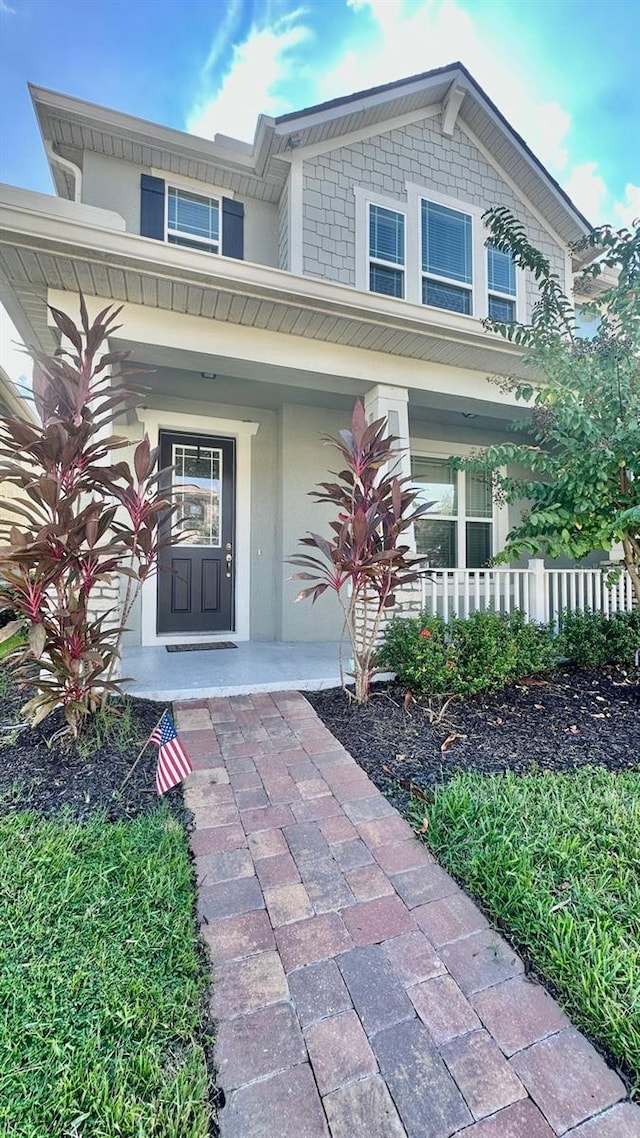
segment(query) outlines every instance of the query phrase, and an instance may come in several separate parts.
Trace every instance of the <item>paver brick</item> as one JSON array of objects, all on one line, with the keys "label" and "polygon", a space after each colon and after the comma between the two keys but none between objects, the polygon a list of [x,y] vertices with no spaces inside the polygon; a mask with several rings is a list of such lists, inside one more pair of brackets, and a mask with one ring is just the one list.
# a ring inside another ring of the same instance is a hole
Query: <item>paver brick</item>
[{"label": "paver brick", "polygon": [[365,845],[359,838],[357,838],[334,844],[332,848],[332,853],[342,870],[345,870],[364,865],[372,864],[374,859]]},{"label": "paver brick", "polygon": [[507,1056],[512,1054],[567,1026],[569,1022],[565,1014],[542,986],[518,977],[479,992],[470,1001],[484,1024]]},{"label": "paver brick", "polygon": [[381,1031],[373,1038],[372,1046],[380,1067],[381,1074],[385,1078],[409,1138],[448,1138],[473,1120],[460,1093],[423,1024],[416,1018]]},{"label": "paver brick", "polygon": [[198,804],[192,807],[196,829],[207,829],[230,825],[240,821],[240,814],[234,802],[217,803],[203,797]]},{"label": "paver brick", "polygon": [[435,1043],[439,1046],[452,1038],[480,1027],[480,1021],[454,980],[449,975],[443,975],[409,988],[408,994],[420,1018],[427,1028]]},{"label": "paver brick", "polygon": [[460,1132],[459,1138],[555,1138],[554,1133],[536,1106],[529,1099],[525,1099],[500,1111],[491,1117],[476,1123]]},{"label": "paver brick", "polygon": [[304,1028],[317,1021],[350,1009],[352,1006],[348,991],[335,960],[330,959],[313,964],[290,973],[288,979],[291,994],[300,1022]]},{"label": "paver brick", "polygon": [[413,931],[385,941],[382,948],[394,971],[406,988],[445,973],[444,966],[428,940],[421,931]]},{"label": "paver brick", "polygon": [[313,910],[306,888],[300,883],[280,886],[270,889],[265,889],[264,897],[271,922],[274,928],[313,916]]},{"label": "paver brick", "polygon": [[338,913],[326,913],[288,925],[283,926],[276,930],[276,940],[284,966],[287,972],[305,965],[335,956],[352,948],[353,943]]},{"label": "paver brick", "polygon": [[324,780],[318,777],[316,771],[316,777],[308,780],[302,780],[297,783],[301,797],[305,800],[310,800],[323,797],[331,794],[330,788]]},{"label": "paver brick", "polygon": [[282,964],[277,952],[267,951],[247,958],[216,966],[213,975],[213,990],[211,1000],[211,1014],[218,1019],[227,1019],[272,1004],[288,1000],[288,988]]},{"label": "paver brick", "polygon": [[300,795],[294,780],[288,775],[275,776],[269,779],[264,775],[264,783],[270,802],[274,805],[293,803],[299,800]]},{"label": "paver brick", "polygon": [[256,873],[263,889],[275,888],[279,886],[295,884],[300,881],[300,875],[292,857],[289,852],[272,857],[262,858],[256,862]]},{"label": "paver brick", "polygon": [[337,962],[348,988],[352,1000],[369,1037],[378,1031],[404,1020],[415,1018],[415,1013],[402,985],[394,973],[380,947],[376,945],[356,949],[340,956]]},{"label": "paver brick", "polygon": [[216,804],[226,804],[233,803],[234,799],[234,793],[228,782],[222,783],[208,783],[204,782],[189,788],[185,792],[185,804],[189,807],[192,800],[196,801],[201,804],[207,803]]},{"label": "paver brick", "polygon": [[260,885],[255,876],[247,876],[215,884],[202,886],[198,900],[198,911],[203,920],[209,923],[245,912],[264,908],[265,903]]},{"label": "paver brick", "polygon": [[351,774],[347,780],[347,778],[332,786],[332,790],[335,797],[343,806],[350,802],[370,797],[372,785],[368,779],[361,779]]},{"label": "paver brick", "polygon": [[369,945],[381,942],[415,929],[415,922],[403,902],[396,896],[392,895],[358,903],[342,911],[342,917],[356,945]]},{"label": "paver brick", "polygon": [[384,896],[392,895],[394,891],[392,884],[377,864],[361,866],[345,871],[345,877],[357,901],[365,901]]},{"label": "paver brick", "polygon": [[409,908],[413,909],[424,904],[460,893],[460,889],[456,882],[437,864],[429,864],[392,875],[391,879],[394,886],[401,897]]},{"label": "paver brick", "polygon": [[384,871],[389,874],[393,874],[420,866],[433,864],[434,859],[418,841],[413,838],[409,840],[396,841],[377,847],[373,850],[374,856]]},{"label": "paver brick", "polygon": [[220,964],[270,950],[275,950],[276,946],[273,931],[266,911],[261,908],[202,927],[201,934],[208,946],[213,963]]},{"label": "paver brick", "polygon": [[354,898],[344,876],[336,862],[331,856],[326,857],[298,854],[297,863],[310,898],[316,912],[321,913],[336,912],[354,904]]},{"label": "paver brick", "polygon": [[284,805],[278,805],[246,810],[242,811],[240,816],[244,829],[247,834],[259,831],[285,827],[293,823],[294,819],[288,806]]},{"label": "paver brick", "polygon": [[486,1117],[527,1096],[524,1087],[496,1044],[485,1031],[476,1031],[453,1039],[441,1047],[441,1054],[451,1074],[476,1120]]},{"label": "paver brick", "polygon": [[215,1059],[218,1083],[227,1092],[260,1078],[285,1070],[304,1062],[307,1057],[305,1045],[295,1013],[289,1004],[280,1003],[222,1022],[216,1032]]},{"label": "paver brick", "polygon": [[288,773],[298,787],[299,792],[302,784],[308,782],[318,779],[318,772],[316,768],[310,760],[308,756],[303,760],[288,763]]},{"label": "paver brick", "polygon": [[365,1033],[355,1011],[350,1010],[333,1017],[321,1020],[309,1026],[304,1033],[311,1063],[322,1096],[352,1081],[377,1073],[377,1064]]},{"label": "paver brick", "polygon": [[313,758],[314,765],[320,770],[323,771],[332,766],[346,766],[355,767],[355,762],[350,754],[342,748],[337,748],[318,753],[314,753]]},{"label": "paver brick", "polygon": [[255,862],[264,858],[268,858],[288,853],[288,847],[282,831],[278,829],[253,832],[248,835],[247,842],[250,851]]},{"label": "paver brick", "polygon": [[524,972],[523,963],[516,953],[496,932],[488,928],[439,947],[439,954],[447,968],[465,994],[470,995]]},{"label": "paver brick", "polygon": [[406,1132],[400,1121],[396,1108],[383,1079],[379,1075],[350,1084],[330,1094],[323,1100],[330,1126],[332,1138],[406,1138]]},{"label": "paver brick", "polygon": [[640,1106],[625,1101],[573,1129],[567,1134],[565,1138],[640,1138]]},{"label": "paver brick", "polygon": [[324,1113],[310,1066],[305,1062],[284,1072],[251,1084],[231,1093],[219,1117],[221,1138],[330,1138]]},{"label": "paver brick", "polygon": [[341,815],[341,806],[333,795],[329,795],[306,801],[293,802],[291,807],[296,821],[301,823],[318,821]]},{"label": "paver brick", "polygon": [[199,885],[209,885],[240,878],[252,876],[254,872],[253,862],[249,851],[245,849],[238,849],[203,855],[195,859],[195,864]]},{"label": "paver brick", "polygon": [[330,845],[358,838],[357,831],[351,822],[344,815],[341,810],[339,814],[322,819],[319,824],[322,833],[327,841]]},{"label": "paver brick", "polygon": [[265,790],[261,787],[241,789],[236,789],[235,794],[236,803],[239,810],[243,811],[247,809],[265,806],[270,803]]},{"label": "paver brick", "polygon": [[373,796],[350,802],[345,803],[344,812],[353,823],[358,825],[395,814],[395,809],[392,805],[379,791]]},{"label": "paver brick", "polygon": [[437,947],[488,927],[488,922],[470,898],[453,883],[453,890],[450,895],[437,900],[430,901],[415,910],[414,915],[420,926],[432,942]]},{"label": "paver brick", "polygon": [[550,1037],[513,1056],[511,1063],[535,1102],[556,1132],[561,1134],[625,1097],[624,1084],[583,1036],[570,1026],[558,1034]]},{"label": "paver brick", "polygon": [[230,825],[204,828],[193,832],[190,837],[190,841],[192,852],[196,856],[240,848],[246,846],[246,838],[242,827],[239,822]]},{"label": "paver brick", "polygon": [[297,824],[286,827],[284,833],[291,852],[296,860],[299,855],[309,854],[314,856],[319,855],[327,858],[330,853],[328,844],[319,827],[315,822]]},{"label": "paver brick", "polygon": [[263,789],[262,780],[257,770],[249,772],[241,772],[233,774],[230,778],[231,785],[235,791],[257,789]]}]

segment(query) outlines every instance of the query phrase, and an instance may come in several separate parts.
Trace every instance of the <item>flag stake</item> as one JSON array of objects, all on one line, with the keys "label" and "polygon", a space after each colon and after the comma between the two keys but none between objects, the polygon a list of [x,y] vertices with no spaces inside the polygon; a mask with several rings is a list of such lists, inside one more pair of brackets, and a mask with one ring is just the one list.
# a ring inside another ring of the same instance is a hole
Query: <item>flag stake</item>
[{"label": "flag stake", "polygon": [[138,754],[134,762],[125,777],[117,792],[119,795],[128,781],[144,752],[149,745],[153,733],[158,727],[166,710],[165,708],[157,723],[150,733],[147,739]]}]

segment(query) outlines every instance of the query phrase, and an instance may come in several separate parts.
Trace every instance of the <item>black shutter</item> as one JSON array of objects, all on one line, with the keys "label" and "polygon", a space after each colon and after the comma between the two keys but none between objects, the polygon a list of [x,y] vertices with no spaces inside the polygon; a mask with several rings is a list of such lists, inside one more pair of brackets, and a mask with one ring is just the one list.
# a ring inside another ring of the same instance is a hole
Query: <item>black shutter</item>
[{"label": "black shutter", "polygon": [[153,176],[141,174],[141,212],[140,231],[141,235],[163,241],[165,237],[165,180]]},{"label": "black shutter", "polygon": [[222,254],[237,259],[244,259],[244,239],[243,235],[244,225],[244,203],[223,197],[222,206]]}]

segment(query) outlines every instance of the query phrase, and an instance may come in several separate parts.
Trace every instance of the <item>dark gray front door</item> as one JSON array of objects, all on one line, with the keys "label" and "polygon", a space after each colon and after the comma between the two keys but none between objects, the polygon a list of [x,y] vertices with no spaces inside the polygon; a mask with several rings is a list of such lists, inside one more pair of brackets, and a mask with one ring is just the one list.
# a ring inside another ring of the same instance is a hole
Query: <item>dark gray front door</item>
[{"label": "dark gray front door", "polygon": [[179,508],[172,522],[172,533],[181,535],[183,540],[164,549],[160,557],[158,585],[158,633],[192,633],[231,631],[234,626],[234,529],[235,507],[235,442],[230,439],[162,431],[160,435],[160,465],[166,473],[167,486]]}]

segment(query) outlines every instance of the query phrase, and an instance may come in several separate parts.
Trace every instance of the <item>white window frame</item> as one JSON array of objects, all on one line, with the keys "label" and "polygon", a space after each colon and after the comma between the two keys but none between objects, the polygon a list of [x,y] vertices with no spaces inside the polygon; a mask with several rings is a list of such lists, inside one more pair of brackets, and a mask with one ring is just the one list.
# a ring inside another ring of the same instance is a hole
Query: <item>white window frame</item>
[{"label": "white window frame", "polygon": [[[418,205],[418,216],[417,220],[419,248],[419,287],[420,301],[424,306],[464,316],[474,316],[476,312],[476,301],[474,285],[476,274],[476,258],[474,244],[474,221],[473,214],[458,205],[453,205],[439,201],[431,194],[422,193]],[[465,282],[437,274],[424,268],[422,213],[423,205],[429,204],[440,205],[470,219],[471,225],[471,282]],[[466,313],[460,313],[455,310],[429,304],[423,300],[423,290],[425,280],[443,284],[467,292],[470,297],[470,311]]]},{"label": "white window frame", "polygon": [[[193,249],[193,245],[201,246],[201,251],[218,256],[222,254],[222,197],[213,193],[203,193],[202,190],[209,187],[202,187],[199,191],[190,186],[182,185],[178,182],[171,181],[166,183],[165,198],[165,241],[180,247],[186,247],[193,251],[199,251],[199,249]],[[169,196],[172,191],[191,195],[193,197],[200,197],[203,201],[216,202],[218,211],[218,229],[219,237],[217,243],[201,237],[183,232],[184,231],[169,228]],[[181,241],[170,242],[170,236],[182,238],[191,244],[183,245]]]},{"label": "white window frame", "polygon": [[[445,568],[466,570],[466,522],[483,522],[491,524],[491,554],[492,558],[503,547],[508,529],[508,512],[506,507],[501,507],[493,500],[491,517],[479,517],[466,514],[466,470],[456,470],[456,485],[458,508],[458,515],[447,515],[441,514],[425,515],[425,520],[430,519],[455,522],[457,526],[456,535],[457,565]],[[410,441],[410,458],[421,458],[442,461],[452,457],[467,457],[478,448],[471,445],[446,443],[421,439]],[[500,472],[506,473],[506,467]]]},{"label": "white window frame", "polygon": [[[390,299],[405,299],[407,290],[407,217],[406,212],[403,208],[399,208],[397,203],[393,205],[370,199],[366,204],[366,227],[367,281],[368,291],[375,291],[376,295],[386,296]],[[371,207],[383,209],[394,213],[403,218],[403,263],[392,262],[371,255]],[[395,270],[402,273],[403,289],[401,297],[393,297],[385,293],[381,293],[371,289],[370,282],[371,278],[370,273],[372,265]]]},{"label": "white window frame", "polygon": [[514,307],[514,321],[520,320],[519,311],[519,294],[522,290],[519,286],[519,272],[518,267],[514,264],[514,281],[515,293],[506,293],[494,288],[490,287],[489,282],[488,263],[490,248],[485,246],[486,251],[487,271],[487,306],[489,312],[489,307],[491,298],[511,302]]},{"label": "white window frame", "polygon": [[[361,186],[353,186],[356,205],[356,288],[371,293],[369,285],[369,205],[377,205],[404,215],[405,259],[405,300],[434,312],[443,313],[456,319],[477,322],[487,318],[489,301],[487,252],[486,241],[488,232],[482,219],[484,208],[476,206],[416,183],[406,182],[406,201],[380,194]],[[423,200],[441,205],[471,217],[472,247],[472,283],[469,285],[430,273],[422,273],[422,259],[421,204]],[[441,283],[469,289],[471,293],[471,314],[459,313],[453,310],[422,304],[422,283],[423,275]],[[526,273],[516,266],[516,295],[504,299],[515,300],[517,321],[524,323],[526,316]],[[375,293],[393,301],[402,299]],[[501,295],[493,290],[492,295]]]}]

